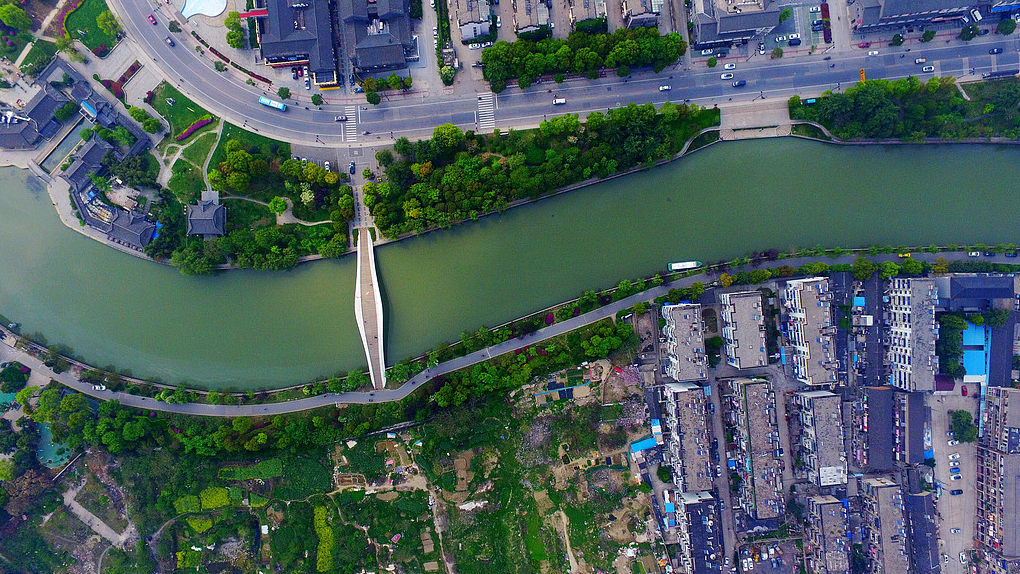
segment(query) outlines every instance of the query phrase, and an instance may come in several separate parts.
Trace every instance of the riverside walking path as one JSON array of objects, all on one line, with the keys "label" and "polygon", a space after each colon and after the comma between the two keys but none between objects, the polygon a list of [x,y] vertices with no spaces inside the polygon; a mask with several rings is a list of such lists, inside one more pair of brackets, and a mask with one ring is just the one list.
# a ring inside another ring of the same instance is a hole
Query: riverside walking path
[{"label": "riverside walking path", "polygon": [[[12,349],[0,349],[0,353],[9,360],[17,360],[41,374],[84,394],[105,400],[117,400],[125,406],[186,415],[231,417],[276,415],[297,412],[331,405],[380,403],[401,400],[432,379],[555,337],[615,315],[639,302],[648,301],[668,293],[669,289],[687,287],[694,283],[709,281],[714,273],[705,273],[686,277],[649,289],[594,310],[538,330],[531,334],[509,340],[472,353],[444,362],[420,372],[396,389],[325,394],[283,402],[243,405],[217,405],[205,403],[170,403],[122,392],[92,390],[92,385],[77,380],[71,372],[55,373],[34,356],[14,347],[15,335],[0,326],[2,341]],[[734,272],[787,265],[795,267],[808,263],[820,261],[830,264],[850,264],[862,253],[853,253],[834,257],[802,257],[770,261],[728,270]],[[967,252],[914,253],[915,260],[931,262],[940,256],[950,260],[967,260]],[[869,257],[876,262],[897,261],[898,257],[893,253]],[[1012,262],[1001,254],[979,260],[1006,263]]]}]

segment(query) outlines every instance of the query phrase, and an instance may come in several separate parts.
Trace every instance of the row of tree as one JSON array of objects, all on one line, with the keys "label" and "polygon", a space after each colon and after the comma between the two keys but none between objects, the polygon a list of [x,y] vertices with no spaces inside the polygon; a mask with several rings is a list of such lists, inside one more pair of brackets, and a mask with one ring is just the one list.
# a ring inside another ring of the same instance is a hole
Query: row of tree
[{"label": "row of tree", "polygon": [[1020,119],[1020,81],[1006,80],[984,85],[970,101],[965,100],[952,77],[932,78],[925,83],[913,76],[897,80],[869,80],[847,88],[844,92],[827,92],[812,105],[807,105],[796,95],[789,101],[791,118],[811,120],[820,123],[841,139],[882,139],[893,138],[920,142],[929,137],[951,139],[1000,135],[1013,138],[1020,136],[1017,124]]},{"label": "row of tree", "polygon": [[620,76],[628,76],[632,67],[652,67],[657,72],[674,63],[686,53],[687,45],[680,35],[675,33],[660,35],[658,29],[640,27],[632,29],[621,28],[611,34],[603,33],[590,34],[578,31],[572,32],[567,39],[546,38],[536,42],[520,39],[514,42],[500,41],[483,50],[484,75],[494,92],[502,92],[509,80],[517,79],[519,87],[525,88],[545,73],[565,73],[584,74],[594,79],[603,68],[615,68]]},{"label": "row of tree", "polygon": [[363,187],[364,201],[380,230],[389,237],[446,226],[490,212],[504,209],[517,200],[538,197],[577,182],[596,177],[605,177],[634,166],[672,157],[697,130],[718,123],[718,111],[666,102],[658,111],[652,104],[635,105],[589,114],[585,123],[572,113],[544,121],[538,130],[511,131],[505,136],[484,136],[463,132],[452,124],[437,126],[431,139],[413,142],[401,137],[395,145],[396,156],[387,150],[376,155],[385,170],[386,181]]}]

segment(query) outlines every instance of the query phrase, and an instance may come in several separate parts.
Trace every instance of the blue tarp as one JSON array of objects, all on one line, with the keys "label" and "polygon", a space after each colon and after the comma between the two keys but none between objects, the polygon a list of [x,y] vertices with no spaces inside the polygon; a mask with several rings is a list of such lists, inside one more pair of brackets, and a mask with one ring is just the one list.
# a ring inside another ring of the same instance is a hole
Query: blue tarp
[{"label": "blue tarp", "polygon": [[780,354],[781,364],[785,366],[787,364],[786,361],[785,349],[784,347],[780,347]]},{"label": "blue tarp", "polygon": [[984,350],[965,350],[963,353],[963,365],[967,375],[987,375],[986,362],[986,355]]},{"label": "blue tarp", "polygon": [[666,503],[665,506],[665,511],[669,513],[671,513],[675,512],[675,504],[673,503]]},{"label": "blue tarp", "polygon": [[986,342],[985,337],[985,326],[968,325],[970,326],[962,332],[963,338],[963,346],[984,346]]},{"label": "blue tarp", "polygon": [[734,460],[728,460],[728,468],[731,469],[736,469],[736,461]]},{"label": "blue tarp", "polygon": [[861,296],[857,296],[853,298],[853,306],[856,307],[865,307],[866,303],[865,302],[865,298]]},{"label": "blue tarp", "polygon": [[631,444],[631,452],[634,453],[640,452],[640,451],[655,447],[657,443],[654,438],[647,438]]},{"label": "blue tarp", "polygon": [[928,449],[924,451],[924,458],[927,459],[934,459],[934,453],[933,449]]}]

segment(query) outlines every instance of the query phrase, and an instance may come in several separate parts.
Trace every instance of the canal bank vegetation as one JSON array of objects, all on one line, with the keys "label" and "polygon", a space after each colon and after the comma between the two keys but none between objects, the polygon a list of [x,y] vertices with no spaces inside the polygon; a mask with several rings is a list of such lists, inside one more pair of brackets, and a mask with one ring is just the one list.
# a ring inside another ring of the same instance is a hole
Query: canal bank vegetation
[{"label": "canal bank vegetation", "polygon": [[953,77],[932,78],[924,82],[912,76],[897,80],[877,79],[859,83],[846,89],[844,93],[828,91],[820,97],[804,101],[798,95],[789,99],[790,119],[816,121],[841,140],[894,139],[920,143],[930,138],[949,140],[995,137],[1014,139],[1020,138],[1020,79],[1015,78],[958,85]]},{"label": "canal bank vegetation", "polygon": [[552,117],[533,130],[511,130],[506,134],[485,135],[462,131],[452,124],[437,126],[431,139],[414,142],[401,138],[396,141],[393,153],[386,149],[376,155],[386,174],[384,181],[363,186],[364,202],[382,233],[391,238],[447,226],[507,208],[516,202],[537,198],[593,178],[604,178],[629,169],[674,157],[696,133],[719,123],[719,110],[666,102],[658,111],[652,104],[633,104],[604,113],[592,112],[583,123],[576,114]]},{"label": "canal bank vegetation", "polygon": [[604,68],[614,68],[620,77],[628,76],[633,68],[653,68],[656,73],[673,64],[687,52],[687,44],[677,32],[661,35],[656,28],[637,27],[632,29],[621,28],[611,33],[591,33],[579,30],[571,32],[567,40],[547,37],[520,39],[513,42],[499,41],[490,47],[483,49],[482,57],[484,76],[494,92],[499,93],[507,87],[508,81],[516,79],[519,87],[526,88],[547,73],[560,75],[571,73],[596,79]]}]

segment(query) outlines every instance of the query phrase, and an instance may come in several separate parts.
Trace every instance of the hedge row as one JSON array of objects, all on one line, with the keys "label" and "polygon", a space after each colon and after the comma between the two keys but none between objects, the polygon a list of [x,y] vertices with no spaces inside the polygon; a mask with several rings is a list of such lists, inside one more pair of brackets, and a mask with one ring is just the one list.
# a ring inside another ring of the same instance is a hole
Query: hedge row
[{"label": "hedge row", "polygon": [[213,122],[211,115],[207,114],[194,122],[174,138],[178,141],[182,141],[188,138],[196,131]]},{"label": "hedge row", "polygon": [[268,479],[282,476],[283,472],[282,460],[278,458],[271,458],[250,466],[221,468],[218,473],[219,479],[230,480]]}]

